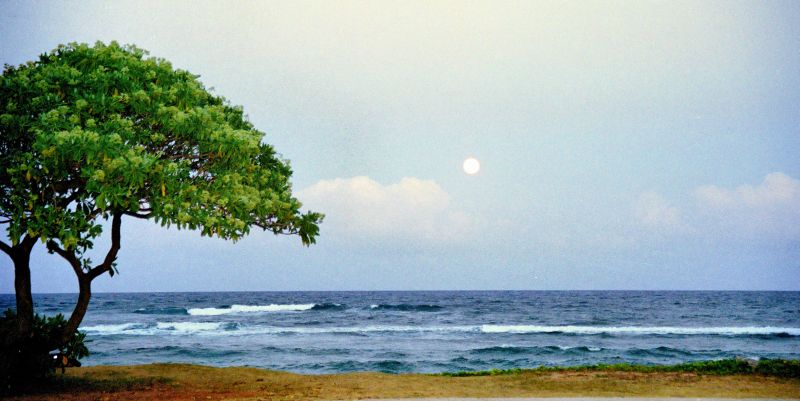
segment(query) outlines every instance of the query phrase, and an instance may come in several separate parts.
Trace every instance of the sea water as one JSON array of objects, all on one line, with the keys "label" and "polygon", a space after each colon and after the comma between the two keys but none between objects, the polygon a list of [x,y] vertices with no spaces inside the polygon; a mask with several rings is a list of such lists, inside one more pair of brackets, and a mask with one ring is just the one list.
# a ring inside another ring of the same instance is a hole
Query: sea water
[{"label": "sea water", "polygon": [[[690,361],[738,357],[800,359],[800,292],[640,292],[618,291],[437,291],[433,292],[267,292],[193,293],[95,293],[80,329],[86,333],[91,355],[83,360],[86,365],[182,362],[219,366],[250,366],[307,373],[324,373],[358,371],[409,372],[433,372],[545,366],[565,366],[605,363],[672,364]],[[72,294],[35,294],[37,312],[52,315],[70,312],[76,296]],[[0,295],[0,308],[13,307],[13,295]]]}]

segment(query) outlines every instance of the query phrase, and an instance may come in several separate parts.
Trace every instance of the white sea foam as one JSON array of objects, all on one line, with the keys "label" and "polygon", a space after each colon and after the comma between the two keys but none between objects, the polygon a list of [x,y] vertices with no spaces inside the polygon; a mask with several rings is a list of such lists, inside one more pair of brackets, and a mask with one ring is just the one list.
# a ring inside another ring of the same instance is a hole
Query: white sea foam
[{"label": "white sea foam", "polygon": [[[492,334],[563,333],[586,335],[606,333],[624,335],[771,335],[786,333],[791,336],[800,336],[800,328],[770,327],[636,327],[629,326],[617,327],[589,326],[547,326],[513,325],[451,326],[391,326],[387,325],[330,327],[285,327],[256,325],[252,326],[240,326],[235,323],[215,322],[158,322],[154,324],[132,323],[89,326],[80,328],[91,335],[226,335],[271,335],[294,334],[304,335],[321,334],[355,334],[380,333],[445,333],[466,332]],[[598,351],[601,349],[589,348],[589,351]],[[562,350],[571,348],[559,346]]]},{"label": "white sea foam", "polygon": [[785,333],[794,336],[800,336],[800,328],[772,327],[673,327],[663,326],[647,327],[621,326],[550,326],[528,325],[481,325],[480,331],[486,333],[559,333],[584,334],[604,334],[659,335],[675,334],[680,335],[768,335]]},{"label": "white sea foam", "polygon": [[90,334],[105,335],[122,334],[128,331],[140,330],[146,327],[146,325],[141,323],[124,323],[122,324],[103,324],[99,325],[89,326],[80,327],[80,330],[86,332]]},{"label": "white sea foam", "polygon": [[222,328],[222,323],[214,322],[157,322],[155,329],[161,331],[172,331],[177,334],[192,334],[207,331],[215,331]]},{"label": "white sea foam", "polygon": [[91,335],[186,335],[208,333],[225,333],[227,328],[235,328],[236,324],[217,322],[157,322],[154,324],[134,323],[89,326],[79,328]]},{"label": "white sea foam", "polygon": [[557,348],[564,351],[578,348],[583,349],[593,352],[601,351],[602,349],[603,348],[595,347],[574,346],[566,346],[556,345]]},{"label": "white sea foam", "polygon": [[281,304],[259,305],[233,305],[228,308],[194,308],[188,309],[188,314],[195,316],[213,316],[229,314],[244,313],[284,312],[295,311],[303,311],[312,309],[316,304]]},{"label": "white sea foam", "polygon": [[463,332],[476,331],[478,327],[472,326],[364,326],[342,327],[286,327],[264,326],[253,326],[251,327],[245,327],[232,334],[244,335],[261,334],[353,334],[376,333],[400,333],[423,332]]}]

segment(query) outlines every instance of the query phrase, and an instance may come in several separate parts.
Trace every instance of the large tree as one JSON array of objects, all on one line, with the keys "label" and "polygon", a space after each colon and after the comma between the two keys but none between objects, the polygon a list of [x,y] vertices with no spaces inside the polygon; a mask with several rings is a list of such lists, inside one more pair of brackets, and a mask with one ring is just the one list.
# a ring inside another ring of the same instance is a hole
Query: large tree
[{"label": "large tree", "polygon": [[[254,227],[280,234],[297,234],[304,244],[314,244],[322,214],[302,211],[300,202],[291,195],[289,164],[262,140],[265,135],[253,127],[240,108],[209,92],[194,74],[174,68],[166,60],[148,57],[146,52],[133,46],[121,46],[113,42],[108,45],[65,44],[31,62],[18,66],[6,66],[0,81],[0,221],[7,226],[8,242],[0,240],[0,249],[9,255],[15,268],[15,288],[20,335],[29,332],[34,317],[29,264],[31,251],[37,242],[45,243],[49,251],[64,257],[78,278],[79,297],[62,336],[65,342],[78,327],[89,305],[92,280],[105,273],[114,274],[116,257],[121,245],[121,224],[124,218],[150,219],[164,226],[199,230],[202,235],[238,240]],[[92,263],[87,254],[105,227],[110,227],[111,245],[100,263]]]}]

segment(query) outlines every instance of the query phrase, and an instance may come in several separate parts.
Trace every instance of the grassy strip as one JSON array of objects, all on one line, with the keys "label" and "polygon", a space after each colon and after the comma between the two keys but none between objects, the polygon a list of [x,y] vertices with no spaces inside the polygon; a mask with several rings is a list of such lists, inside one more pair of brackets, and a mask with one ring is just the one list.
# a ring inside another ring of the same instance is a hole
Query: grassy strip
[{"label": "grassy strip", "polygon": [[544,366],[528,369],[515,368],[511,369],[494,369],[482,371],[466,371],[441,373],[440,375],[451,377],[486,376],[507,375],[529,372],[535,373],[577,371],[612,371],[650,373],[663,372],[705,374],[716,375],[755,374],[767,376],[787,378],[800,378],[800,360],[763,359],[756,362],[738,359],[719,360],[691,362],[675,365],[639,365],[626,363],[620,364],[603,364],[568,367],[552,367]]},{"label": "grassy strip", "polygon": [[20,392],[32,394],[94,391],[105,392],[113,392],[150,389],[159,386],[168,385],[173,381],[168,378],[159,376],[147,377],[132,377],[119,372],[113,372],[103,377],[79,377],[57,374],[49,377],[45,380],[20,387]]},{"label": "grassy strip", "polygon": [[[682,373],[675,367],[640,367],[635,372],[632,365],[616,365],[618,370],[589,370],[597,367],[535,369],[500,371],[480,377],[449,377],[426,374],[389,374],[369,372],[323,375],[305,375],[243,367],[218,368],[183,364],[151,364],[127,366],[94,366],[68,369],[66,374],[53,377],[51,382],[34,388],[9,400],[20,401],[61,401],[68,399],[79,401],[93,401],[103,399],[124,399],[129,401],[172,400],[222,400],[253,401],[263,399],[286,401],[306,400],[313,401],[353,399],[475,397],[479,398],[544,397],[620,397],[624,396],[661,397],[785,398],[800,399],[800,378],[768,376],[764,374],[706,374]],[[796,361],[788,361],[782,365],[797,365]],[[761,369],[768,369],[769,361]]]}]

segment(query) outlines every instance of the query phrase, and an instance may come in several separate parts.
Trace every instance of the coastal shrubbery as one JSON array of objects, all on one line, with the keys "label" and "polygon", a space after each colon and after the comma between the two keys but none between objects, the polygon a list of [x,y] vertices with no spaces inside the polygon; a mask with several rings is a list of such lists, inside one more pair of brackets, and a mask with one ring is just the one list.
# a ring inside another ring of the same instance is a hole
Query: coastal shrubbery
[{"label": "coastal shrubbery", "polygon": [[443,376],[457,377],[478,376],[487,376],[517,374],[528,372],[583,371],[615,371],[649,373],[664,372],[678,372],[717,375],[752,374],[788,378],[800,378],[800,360],[768,359],[754,360],[738,359],[729,359],[691,362],[674,365],[654,365],[618,364],[603,364],[568,367],[552,367],[544,366],[528,369],[515,368],[511,369],[494,369],[482,371],[471,371],[449,372],[442,373]]},{"label": "coastal shrubbery", "polygon": [[36,315],[30,336],[23,338],[18,334],[17,318],[15,312],[9,308],[0,318],[0,394],[12,392],[35,381],[46,377],[54,371],[55,364],[49,353],[57,350],[64,356],[72,360],[77,360],[89,355],[88,350],[84,343],[85,339],[85,333],[75,332],[66,344],[59,347],[61,337],[66,321],[61,314],[51,317]]}]

